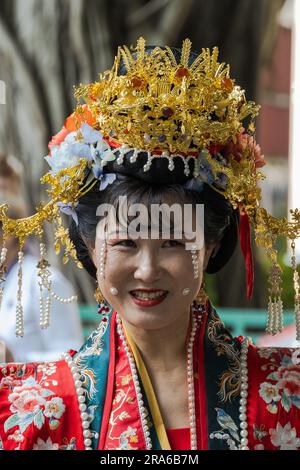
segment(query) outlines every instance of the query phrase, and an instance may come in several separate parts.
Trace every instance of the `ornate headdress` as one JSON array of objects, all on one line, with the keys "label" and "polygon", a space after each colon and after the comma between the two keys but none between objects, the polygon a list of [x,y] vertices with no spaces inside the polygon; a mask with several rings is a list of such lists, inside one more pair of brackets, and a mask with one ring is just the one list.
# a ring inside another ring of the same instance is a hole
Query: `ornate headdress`
[{"label": "ornate headdress", "polygon": [[[41,239],[41,259],[39,265],[41,279],[48,264],[44,257],[43,226],[46,220],[55,224],[55,249],[58,254],[62,244],[65,249],[63,260],[67,262],[69,256],[76,258],[76,252],[61,219],[61,211],[69,214],[77,221],[75,207],[81,197],[100,181],[100,190],[114,182],[116,172],[123,170],[142,171],[145,180],[155,177],[155,182],[184,182],[191,180],[200,190],[204,183],[223,195],[240,215],[240,233],[242,250],[246,260],[248,296],[252,294],[253,280],[252,257],[250,239],[250,225],[253,226],[257,245],[265,248],[271,262],[271,270],[268,307],[269,315],[267,331],[273,334],[283,329],[283,310],[281,298],[281,269],[278,263],[275,242],[281,234],[291,240],[293,250],[300,233],[300,214],[297,209],[291,212],[292,221],[271,216],[261,205],[261,190],[258,182],[265,177],[259,170],[265,163],[254,137],[255,129],[254,120],[260,108],[253,102],[246,100],[244,91],[230,77],[229,66],[218,62],[218,49],[203,49],[199,56],[191,52],[191,42],[187,38],[183,43],[181,51],[167,47],[145,47],[145,40],[141,37],[132,51],[125,46],[119,48],[112,69],[101,74],[98,81],[87,85],[80,85],[74,93],[79,103],[73,114],[67,119],[63,128],[49,143],[50,153],[46,159],[52,169],[40,181],[49,185],[50,202],[39,205],[37,213],[25,219],[13,220],[6,215],[7,205],[0,206],[0,219],[3,225],[4,238],[14,234],[20,241],[20,254],[27,236],[35,234]],[[300,339],[300,301],[298,276],[294,254],[293,255],[297,339]],[[5,250],[4,245],[0,260],[2,273],[4,272]]]}]

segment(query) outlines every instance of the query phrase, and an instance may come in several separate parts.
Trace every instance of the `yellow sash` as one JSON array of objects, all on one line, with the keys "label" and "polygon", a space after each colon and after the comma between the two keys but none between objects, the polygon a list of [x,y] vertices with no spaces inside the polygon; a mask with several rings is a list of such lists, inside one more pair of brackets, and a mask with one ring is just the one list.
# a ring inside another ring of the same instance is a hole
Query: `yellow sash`
[{"label": "yellow sash", "polygon": [[123,326],[128,343],[133,353],[135,360],[143,385],[148,401],[151,413],[154,423],[161,449],[166,450],[171,450],[165,427],[163,421],[156,398],[152,385],[151,381],[140,353],[137,347],[125,328],[124,323]]}]

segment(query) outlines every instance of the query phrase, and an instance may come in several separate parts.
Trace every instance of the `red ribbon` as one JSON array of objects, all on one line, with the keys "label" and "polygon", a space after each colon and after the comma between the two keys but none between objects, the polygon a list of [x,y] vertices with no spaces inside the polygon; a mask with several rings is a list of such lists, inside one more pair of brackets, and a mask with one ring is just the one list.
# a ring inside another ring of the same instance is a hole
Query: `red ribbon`
[{"label": "red ribbon", "polygon": [[247,214],[240,209],[240,225],[239,229],[240,241],[241,247],[245,261],[246,274],[247,292],[247,296],[250,301],[253,291],[254,280],[253,257],[251,243],[251,235],[249,219]]}]

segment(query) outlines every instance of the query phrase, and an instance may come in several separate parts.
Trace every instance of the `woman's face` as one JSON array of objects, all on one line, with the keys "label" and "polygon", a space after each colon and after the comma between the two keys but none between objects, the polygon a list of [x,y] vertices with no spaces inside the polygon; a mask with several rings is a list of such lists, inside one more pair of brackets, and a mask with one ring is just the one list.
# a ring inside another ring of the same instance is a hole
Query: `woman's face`
[{"label": "woman's face", "polygon": [[[162,238],[133,239],[128,236],[120,236],[118,230],[113,229],[111,232],[108,226],[108,236],[105,243],[106,249],[104,268],[104,278],[100,277],[101,251],[103,244],[103,237],[96,237],[95,248],[91,254],[96,267],[98,283],[102,293],[113,308],[118,311],[121,316],[125,321],[133,326],[148,330],[167,327],[183,316],[189,315],[191,303],[195,298],[200,288],[202,280],[204,263],[212,250],[207,251],[206,257],[204,245],[197,253],[199,278],[195,279],[191,251],[186,249],[185,244],[188,240],[183,236],[179,239],[172,236],[168,239]],[[111,293],[111,288],[116,288],[118,292],[116,296]],[[188,294],[182,295],[188,289]]]}]

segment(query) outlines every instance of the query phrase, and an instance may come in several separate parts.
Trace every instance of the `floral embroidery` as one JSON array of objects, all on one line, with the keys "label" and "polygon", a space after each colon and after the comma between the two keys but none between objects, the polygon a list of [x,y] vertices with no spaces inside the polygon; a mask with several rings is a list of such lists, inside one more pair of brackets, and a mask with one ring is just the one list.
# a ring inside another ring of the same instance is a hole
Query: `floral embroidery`
[{"label": "floral embroidery", "polygon": [[24,365],[18,365],[9,367],[5,367],[1,368],[1,375],[3,376],[1,380],[0,381],[0,390],[8,388],[6,389],[12,390],[16,386],[22,385],[22,378],[25,377],[26,371],[26,365],[22,364]]},{"label": "floral embroidery", "polygon": [[[32,376],[21,381],[22,384],[13,388],[12,392],[8,396],[8,401],[11,403],[10,410],[12,414],[4,423],[4,429],[6,433],[17,425],[19,433],[14,433],[12,438],[20,443],[19,438],[32,423],[40,430],[45,422],[45,418],[49,419],[49,428],[55,430],[60,424],[59,420],[62,416],[65,410],[65,406],[62,399],[58,397],[54,397],[55,393],[51,390],[45,387],[49,380],[47,372],[51,371],[50,376],[56,367],[53,363],[48,369],[39,368],[43,375],[38,383]],[[57,381],[49,379],[52,384],[57,384]]]},{"label": "floral embroidery", "polygon": [[131,446],[131,443],[137,443],[138,439],[136,433],[136,429],[129,426],[125,431],[121,433],[120,438],[120,447],[118,447],[118,450],[135,450],[135,447]]},{"label": "floral embroidery", "polygon": [[[278,406],[280,402],[285,412],[289,412],[292,406],[294,406],[300,409],[300,366],[294,364],[291,357],[283,352],[273,349],[273,351],[268,357],[269,362],[261,366],[261,370],[269,370],[272,372],[265,378],[269,381],[260,384],[259,394],[266,403],[268,404],[267,409],[270,413],[274,414],[278,413]],[[279,355],[279,361],[276,361],[275,354]],[[266,355],[262,356],[266,358]]]},{"label": "floral embroidery", "polygon": [[50,437],[46,440],[48,441],[44,441],[40,438],[37,439],[37,443],[33,445],[33,450],[59,450],[59,444],[57,443],[53,443]]},{"label": "floral embroidery", "polygon": [[264,450],[264,445],[262,444],[258,444],[254,446],[254,450]]},{"label": "floral embroidery", "polygon": [[49,376],[55,374],[56,370],[56,364],[54,363],[44,363],[38,365],[37,370],[39,372],[43,372],[44,374]]},{"label": "floral embroidery", "polygon": [[279,447],[279,450],[297,450],[300,446],[300,438],[296,434],[296,429],[292,427],[289,421],[283,428],[278,421],[276,429],[270,429],[270,436],[271,442],[275,447]]},{"label": "floral embroidery", "polygon": [[65,410],[65,406],[62,399],[58,397],[54,397],[56,398],[51,399],[51,401],[46,403],[44,415],[45,414],[46,417],[52,418],[53,417],[58,419],[61,417]]}]

